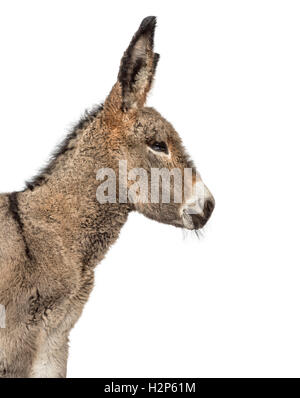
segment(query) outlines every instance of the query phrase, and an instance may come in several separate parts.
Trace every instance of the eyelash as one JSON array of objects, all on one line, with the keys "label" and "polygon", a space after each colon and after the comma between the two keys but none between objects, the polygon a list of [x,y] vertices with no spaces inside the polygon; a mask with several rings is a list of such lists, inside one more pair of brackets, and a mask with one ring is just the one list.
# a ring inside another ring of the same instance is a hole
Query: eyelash
[{"label": "eyelash", "polygon": [[156,140],[156,142],[149,144],[149,146],[153,151],[160,152],[167,154],[168,154],[168,148],[165,142],[157,142]]}]

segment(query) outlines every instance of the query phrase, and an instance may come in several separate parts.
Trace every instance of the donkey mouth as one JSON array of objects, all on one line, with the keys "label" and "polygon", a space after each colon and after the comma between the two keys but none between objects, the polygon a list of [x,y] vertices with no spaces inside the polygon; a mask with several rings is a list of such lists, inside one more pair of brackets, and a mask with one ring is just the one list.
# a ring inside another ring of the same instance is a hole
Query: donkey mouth
[{"label": "donkey mouth", "polygon": [[185,228],[195,230],[200,229],[204,227],[208,221],[214,209],[214,201],[208,199],[205,203],[203,211],[201,213],[195,212],[196,211],[192,208],[188,208],[184,209],[182,214],[183,222]]},{"label": "donkey mouth", "polygon": [[205,218],[200,215],[198,215],[192,214],[191,217],[193,223],[194,229],[199,229],[204,227],[208,220],[208,218]]},{"label": "donkey mouth", "polygon": [[202,216],[198,214],[189,214],[187,213],[189,212],[185,211],[183,213],[183,223],[185,228],[192,230],[196,230],[200,229],[204,227],[208,220]]}]

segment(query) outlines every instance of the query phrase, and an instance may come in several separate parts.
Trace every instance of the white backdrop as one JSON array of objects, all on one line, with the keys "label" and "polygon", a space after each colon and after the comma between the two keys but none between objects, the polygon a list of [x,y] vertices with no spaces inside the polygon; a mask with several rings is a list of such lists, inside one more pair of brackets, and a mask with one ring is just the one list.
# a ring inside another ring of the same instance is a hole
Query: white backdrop
[{"label": "white backdrop", "polygon": [[153,222],[137,214],[132,214],[119,239],[96,271],[96,286],[79,322],[71,334],[69,377],[185,377],[300,376],[300,320],[299,189],[300,23],[300,4],[296,1],[144,1],[21,1],[0,3],[0,26],[1,48],[0,79],[1,138],[0,147],[1,192],[16,190],[44,164],[52,150],[86,108],[103,101],[116,79],[120,58],[143,17],[155,14],[158,18],[156,49],[161,55],[154,89],[148,101],[174,124],[216,200],[215,212],[200,241],[191,235],[184,239],[180,230]]}]

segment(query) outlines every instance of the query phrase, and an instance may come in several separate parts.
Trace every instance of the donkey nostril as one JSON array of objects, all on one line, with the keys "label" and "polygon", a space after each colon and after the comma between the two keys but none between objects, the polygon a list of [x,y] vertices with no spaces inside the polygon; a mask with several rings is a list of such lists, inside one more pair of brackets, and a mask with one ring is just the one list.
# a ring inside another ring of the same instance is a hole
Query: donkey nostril
[{"label": "donkey nostril", "polygon": [[207,219],[210,217],[213,211],[215,206],[214,201],[209,199],[209,200],[206,201],[204,207],[204,214]]}]

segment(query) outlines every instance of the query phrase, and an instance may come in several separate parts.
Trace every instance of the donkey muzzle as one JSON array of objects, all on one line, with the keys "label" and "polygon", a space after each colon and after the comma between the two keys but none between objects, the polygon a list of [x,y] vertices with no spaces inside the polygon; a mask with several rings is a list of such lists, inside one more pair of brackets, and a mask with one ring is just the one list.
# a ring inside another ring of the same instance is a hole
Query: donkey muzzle
[{"label": "donkey muzzle", "polygon": [[215,205],[214,201],[215,200],[209,199],[204,203],[203,215],[199,214],[190,214],[190,216],[192,220],[194,228],[194,229],[198,229],[204,227],[205,223],[206,224],[210,217],[214,209]]},{"label": "donkey muzzle", "polygon": [[215,206],[215,201],[212,195],[208,189],[203,183],[202,181],[198,181],[195,185],[193,195],[186,202],[183,206],[181,210],[184,227],[190,229],[198,229],[203,227],[207,222],[211,216]]}]

